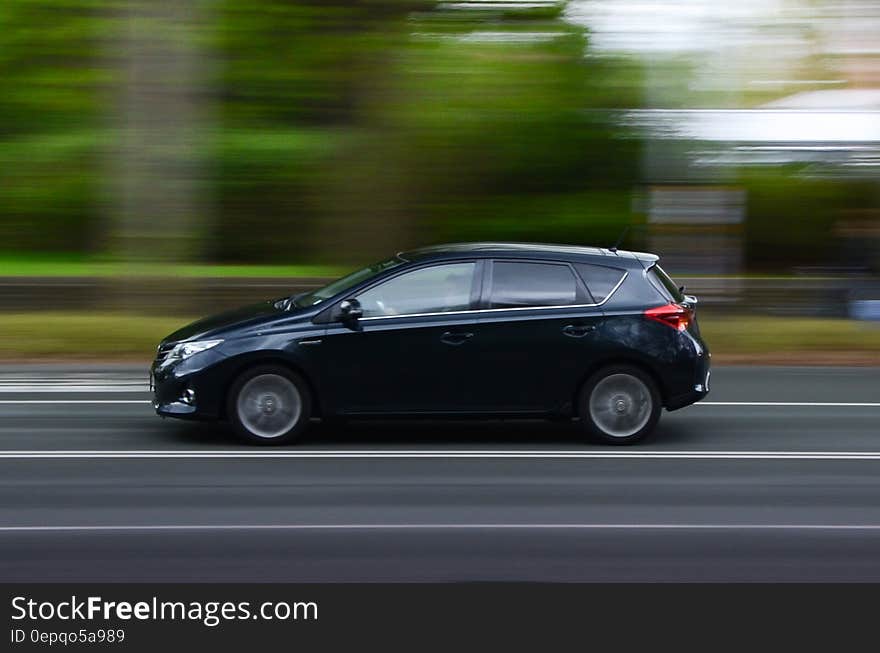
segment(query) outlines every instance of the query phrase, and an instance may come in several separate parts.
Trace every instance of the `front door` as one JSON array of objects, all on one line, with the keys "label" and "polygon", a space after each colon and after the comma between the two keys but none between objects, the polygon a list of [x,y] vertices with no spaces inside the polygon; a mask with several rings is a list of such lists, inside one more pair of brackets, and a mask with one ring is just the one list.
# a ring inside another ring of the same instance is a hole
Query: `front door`
[{"label": "front door", "polygon": [[403,414],[467,412],[472,409],[476,387],[475,369],[480,364],[474,355],[476,318],[472,309],[476,302],[475,282],[477,266],[475,261],[461,261],[428,266],[404,272],[356,295],[363,311],[356,330],[341,323],[329,323],[321,345],[323,387],[333,411],[340,414],[399,413]]}]

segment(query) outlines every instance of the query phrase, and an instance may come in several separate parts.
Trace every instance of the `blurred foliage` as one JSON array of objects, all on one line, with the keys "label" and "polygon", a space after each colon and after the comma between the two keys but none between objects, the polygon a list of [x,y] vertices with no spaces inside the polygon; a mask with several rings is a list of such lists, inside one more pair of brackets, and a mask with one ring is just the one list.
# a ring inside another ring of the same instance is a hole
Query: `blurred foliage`
[{"label": "blurred foliage", "polygon": [[[121,89],[132,82],[125,66],[132,30],[165,30],[197,44],[200,74],[205,75],[203,154],[198,187],[208,196],[195,258],[203,262],[350,265],[418,244],[471,239],[534,240],[597,244],[613,243],[626,223],[637,221],[631,195],[640,184],[642,141],[616,119],[618,110],[641,107],[645,90],[643,65],[634,58],[593,54],[586,31],[561,19],[563,3],[527,10],[462,10],[426,0],[188,0],[196,18],[183,26],[131,19],[131,8],[151,0],[3,0],[0,4],[0,254],[55,253],[112,259],[112,233],[119,204],[107,200],[118,174],[110,153],[125,137],[126,112]],[[773,269],[820,260],[842,206],[877,206],[869,184],[807,179],[785,170],[764,169],[745,172],[741,180],[748,191],[747,260],[757,269]],[[673,100],[688,75],[670,75]],[[687,62],[675,60],[674,69],[687,70]]]},{"label": "blurred foliage", "polygon": [[104,94],[110,72],[101,61],[101,38],[107,26],[109,3],[98,0],[4,0],[0,5],[0,248],[6,250],[81,251],[91,246],[97,227],[97,201],[101,179],[99,144],[108,134],[101,128]]},{"label": "blurred foliage", "polygon": [[391,120],[383,138],[395,143],[396,156],[403,160],[399,173],[407,186],[410,214],[417,215],[433,237],[440,240],[475,239],[521,239],[589,243],[608,239],[607,225],[611,224],[615,236],[630,218],[630,194],[639,173],[639,140],[613,123],[613,109],[638,105],[639,69],[618,59],[583,59],[587,44],[582,31],[556,22],[539,27],[529,24],[527,40],[515,43],[465,40],[473,25],[434,19],[417,28],[439,36],[414,40],[398,64],[396,99],[390,106]]},{"label": "blurred foliage", "polygon": [[[221,55],[228,63],[220,83],[230,89],[223,95],[217,236],[213,256],[222,260],[274,260],[353,261],[381,257],[388,251],[439,240],[522,237],[590,243],[597,235],[594,227],[613,223],[615,233],[629,216],[629,193],[638,165],[638,140],[624,138],[612,124],[608,110],[637,103],[638,69],[628,62],[611,59],[584,60],[586,43],[583,31],[561,22],[558,7],[525,13],[430,11],[432,3],[380,3],[324,6],[288,5],[282,10],[267,12],[265,3],[224,3]],[[595,188],[615,199],[595,205],[589,201]],[[555,213],[560,204],[572,207],[564,217]]]},{"label": "blurred foliage", "polygon": [[[461,238],[521,238],[583,242],[608,239],[629,216],[629,195],[638,170],[638,140],[615,129],[609,109],[636,106],[639,100],[639,68],[627,60],[584,57],[588,40],[582,30],[560,21],[560,6],[525,12],[440,10],[431,2],[394,0],[298,2],[276,0],[195,2],[205,27],[191,32],[208,59],[210,136],[207,155],[211,201],[202,259],[234,262],[351,262],[382,255],[394,247]],[[106,253],[107,195],[113,170],[105,152],[120,138],[119,88],[127,79],[115,53],[126,46],[125,30],[148,28],[127,22],[125,9],[133,0],[3,0],[0,17],[0,251]]]},{"label": "blurred foliage", "polygon": [[878,200],[876,182],[872,180],[803,177],[797,174],[797,169],[765,168],[741,171],[741,182],[747,193],[746,255],[749,268],[753,270],[776,270],[790,266],[811,266],[819,263],[853,265],[856,261],[848,261],[838,246],[836,228],[847,213],[876,206]]},{"label": "blurred foliage", "polygon": [[[393,47],[406,37],[406,17],[415,9],[429,7],[431,3],[397,0],[306,2],[223,0],[212,6],[211,18],[217,26],[212,52],[216,73],[214,101],[217,111],[214,188],[216,217],[205,256],[222,261],[313,261],[319,258],[309,254],[316,248],[328,194],[332,192],[330,176],[339,159],[364,128],[360,123],[364,95],[388,73],[383,64]],[[346,260],[331,250],[331,261]],[[361,215],[368,207],[359,207],[357,219],[367,219]]]}]

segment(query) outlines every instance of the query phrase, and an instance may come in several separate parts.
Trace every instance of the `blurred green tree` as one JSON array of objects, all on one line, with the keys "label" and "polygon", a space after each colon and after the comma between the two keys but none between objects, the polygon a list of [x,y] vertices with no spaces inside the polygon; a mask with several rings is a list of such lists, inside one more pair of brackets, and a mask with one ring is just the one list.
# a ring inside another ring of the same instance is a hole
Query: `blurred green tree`
[{"label": "blurred green tree", "polygon": [[505,238],[599,242],[611,239],[630,215],[629,193],[637,178],[639,140],[615,126],[614,111],[639,104],[639,69],[628,60],[589,56],[587,35],[562,20],[560,5],[526,12],[449,10],[441,3],[413,0],[328,1],[234,0],[145,3],[139,0],[4,0],[0,14],[0,250],[106,252],[125,258],[350,263],[382,255],[390,249],[438,240]]},{"label": "blurred green tree", "polygon": [[108,25],[107,1],[101,0],[3,0],[0,4],[0,251],[73,252],[87,250],[100,234],[101,150],[108,137],[101,125],[110,73],[102,58],[101,38]]}]

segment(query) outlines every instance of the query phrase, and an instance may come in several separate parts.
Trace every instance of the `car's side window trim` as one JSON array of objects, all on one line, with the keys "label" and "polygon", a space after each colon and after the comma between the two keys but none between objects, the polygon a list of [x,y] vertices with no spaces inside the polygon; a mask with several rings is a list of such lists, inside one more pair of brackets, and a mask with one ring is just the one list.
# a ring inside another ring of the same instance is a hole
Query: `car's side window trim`
[{"label": "car's side window trim", "polygon": [[603,305],[609,301],[613,297],[629,275],[629,270],[623,270],[623,274],[616,284],[602,301],[599,302],[595,305],[599,306]]},{"label": "car's side window trim", "polygon": [[[384,277],[369,285],[358,289],[345,297],[338,300],[328,310],[332,311],[340,303],[346,299],[356,298],[360,295],[406,274],[437,267],[469,263],[474,264],[471,279],[470,305],[475,307],[474,289],[481,291],[481,259],[469,258],[465,259],[454,259],[432,262],[427,264],[414,266],[400,270],[395,274]],[[396,315],[361,317],[359,321],[366,321],[382,319],[397,319],[411,317],[419,317],[435,315],[451,315],[470,312],[474,309],[454,311],[441,311],[425,313],[415,313]]]},{"label": "car's side window trim", "polygon": [[486,259],[477,259],[474,274],[474,278],[472,286],[471,301],[471,309],[478,309],[483,307],[482,302],[484,291],[487,284],[487,272],[491,267]]},{"label": "car's side window trim", "polygon": [[486,269],[483,275],[483,285],[482,292],[480,295],[480,303],[476,306],[481,310],[488,311],[492,310],[492,305],[489,296],[492,291],[492,282],[494,278],[495,270],[495,259],[486,259]]},{"label": "car's side window trim", "polygon": [[364,317],[359,320],[364,321],[445,316],[502,312],[507,311],[525,311],[558,310],[581,308],[599,308],[611,299],[629,275],[629,270],[622,270],[623,274],[618,282],[601,302],[595,303],[582,303],[566,305],[556,305],[521,307],[495,308],[482,308],[487,298],[491,266],[485,265],[487,269],[484,273],[482,298],[480,302],[481,308],[459,311],[422,313],[405,315]]},{"label": "car's side window trim", "polygon": [[[600,303],[604,303],[619,286],[622,280],[621,275],[625,275],[626,271],[614,266],[606,265],[599,263],[585,263],[579,262],[573,265],[578,276],[583,282],[594,301],[596,301],[596,295],[594,295],[590,284],[596,282],[595,278],[588,274],[581,268],[602,269],[612,271],[618,275],[618,279],[607,294],[606,298]],[[644,270],[641,271],[644,275]]]},{"label": "car's side window trim", "polygon": [[[358,296],[358,294],[363,293],[406,273],[443,265],[466,263],[475,263],[475,275],[477,275],[482,259],[468,258],[461,259],[451,259],[439,261],[435,261],[420,265],[411,265],[401,269],[395,268],[395,272],[375,280],[367,285],[345,294],[331,302],[312,319],[313,323],[334,323],[339,321],[331,318],[341,302]],[[406,315],[364,317],[359,320],[395,318],[425,315],[423,314],[410,314]],[[449,314],[468,311],[440,312],[438,314]],[[472,287],[477,284],[472,277]],[[475,305],[472,300],[471,305]]]}]

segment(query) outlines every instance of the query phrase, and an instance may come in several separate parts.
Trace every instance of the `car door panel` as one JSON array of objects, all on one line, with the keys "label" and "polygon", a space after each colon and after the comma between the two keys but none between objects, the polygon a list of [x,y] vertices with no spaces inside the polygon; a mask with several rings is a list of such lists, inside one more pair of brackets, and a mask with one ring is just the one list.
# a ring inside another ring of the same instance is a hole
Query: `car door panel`
[{"label": "car door panel", "polygon": [[361,320],[361,330],[355,331],[341,324],[330,324],[323,341],[325,365],[323,370],[324,384],[330,391],[335,412],[343,414],[455,412],[472,410],[475,395],[473,342],[476,321],[472,312],[462,314],[421,317],[402,317]]},{"label": "car door panel", "polygon": [[461,260],[409,269],[359,292],[354,296],[365,315],[355,323],[329,322],[322,344],[324,364],[322,371],[322,383],[330,397],[333,411],[341,414],[466,412],[472,409],[477,395],[475,368],[478,358],[474,356],[476,313],[483,264],[472,260]]},{"label": "car door panel", "polygon": [[483,397],[486,410],[504,412],[550,412],[566,409],[573,399],[574,389],[596,356],[598,327],[603,319],[599,309],[554,309],[490,311],[481,314],[476,333],[480,341],[481,365],[485,379]]}]

